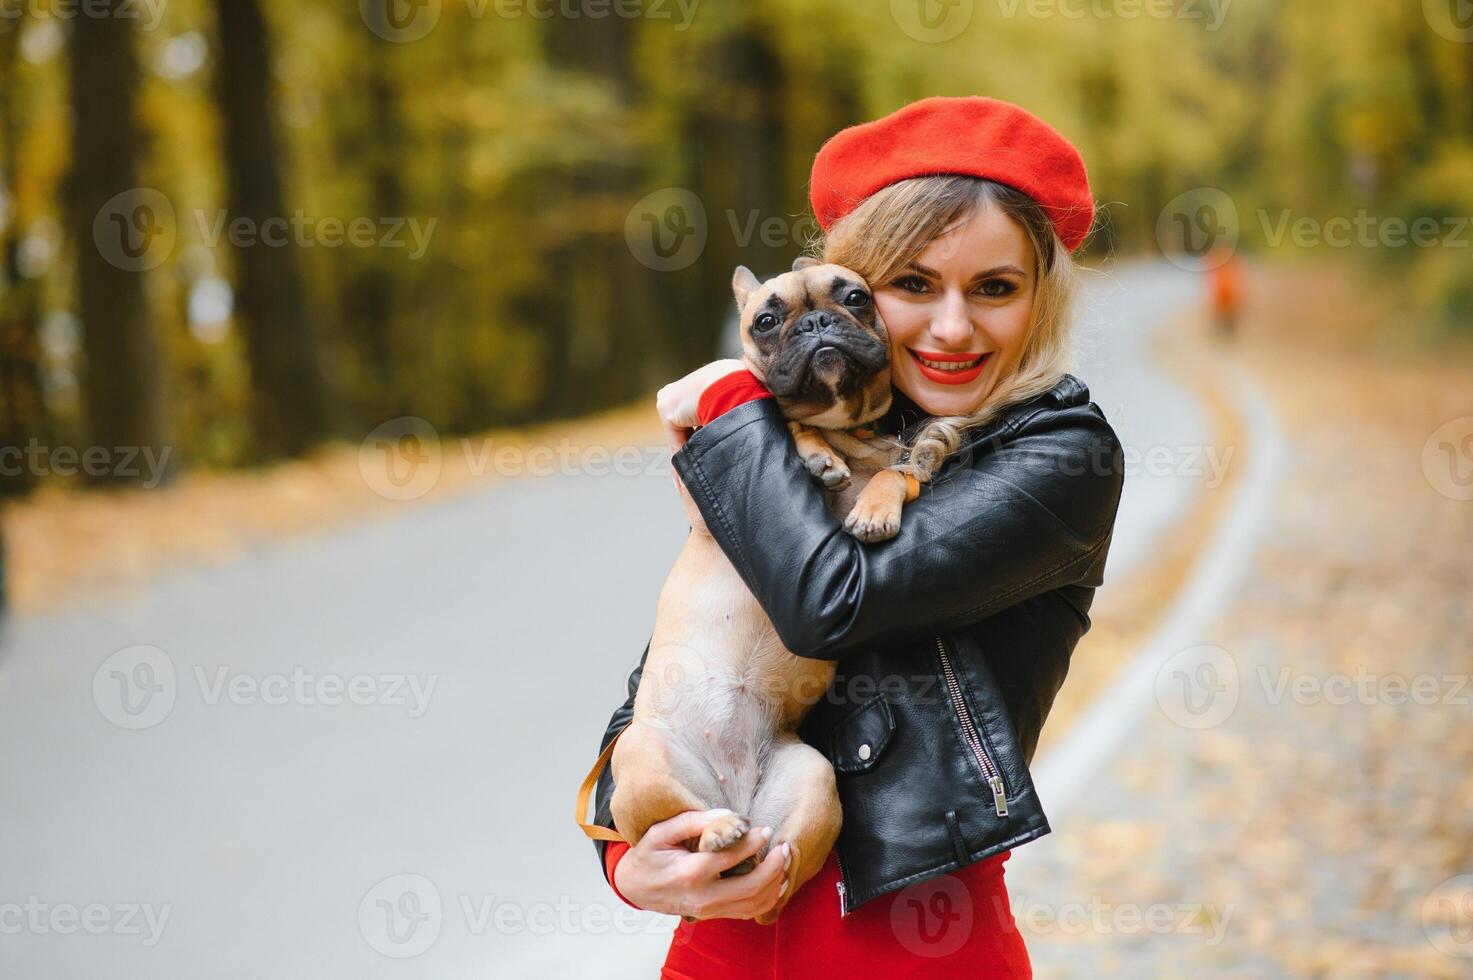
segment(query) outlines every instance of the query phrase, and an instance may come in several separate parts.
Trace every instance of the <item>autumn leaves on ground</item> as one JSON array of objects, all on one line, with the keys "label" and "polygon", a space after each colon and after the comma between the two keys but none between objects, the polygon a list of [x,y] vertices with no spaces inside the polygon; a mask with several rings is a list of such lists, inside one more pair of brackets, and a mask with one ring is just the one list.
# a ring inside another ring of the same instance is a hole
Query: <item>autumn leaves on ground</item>
[{"label": "autumn leaves on ground", "polygon": [[[1204,317],[1188,317],[1170,337],[1163,352],[1209,395],[1214,363],[1237,358],[1270,396],[1289,446],[1285,477],[1251,577],[1203,642],[1220,645],[1224,662],[1214,666],[1213,715],[1200,725],[1161,707],[1108,774],[1109,797],[1059,835],[1054,895],[1113,909],[1197,908],[1201,920],[1232,916],[1219,942],[1207,927],[1175,929],[1168,938],[1144,928],[1055,928],[1029,929],[1027,903],[1016,909],[1041,976],[1467,976],[1473,951],[1466,927],[1473,886],[1473,647],[1468,599],[1473,590],[1473,346],[1432,341],[1378,289],[1334,266],[1256,270],[1240,333],[1230,344],[1214,339]],[[1047,735],[1055,738],[1119,665],[1136,652],[1180,583],[1191,552],[1236,486],[1232,468],[1220,488],[1209,489],[1159,561],[1103,589]],[[1221,448],[1241,437],[1231,417],[1215,411]],[[1241,444],[1234,459],[1247,459],[1254,447]]]}]

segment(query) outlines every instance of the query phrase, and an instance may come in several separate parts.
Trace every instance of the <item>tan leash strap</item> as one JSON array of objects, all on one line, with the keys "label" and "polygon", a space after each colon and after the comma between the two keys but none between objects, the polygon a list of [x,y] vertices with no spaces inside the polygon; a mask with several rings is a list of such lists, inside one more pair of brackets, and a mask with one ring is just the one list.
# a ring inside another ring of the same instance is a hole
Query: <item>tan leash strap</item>
[{"label": "tan leash strap", "polygon": [[625,729],[621,729],[612,740],[605,746],[580,786],[577,797],[575,815],[578,825],[589,839],[627,843],[624,837],[615,831],[597,824],[585,822],[589,802],[600,776],[611,758],[615,745]]}]

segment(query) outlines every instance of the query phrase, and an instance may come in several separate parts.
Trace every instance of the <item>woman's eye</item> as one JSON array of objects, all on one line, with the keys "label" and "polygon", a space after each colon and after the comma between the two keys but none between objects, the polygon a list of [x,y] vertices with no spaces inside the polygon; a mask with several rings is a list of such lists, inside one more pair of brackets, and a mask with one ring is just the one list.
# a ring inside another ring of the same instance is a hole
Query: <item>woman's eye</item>
[{"label": "woman's eye", "polygon": [[1006,296],[1016,291],[1016,285],[1009,281],[1001,279],[985,280],[979,287],[979,291],[985,296],[992,298],[998,298]]},{"label": "woman's eye", "polygon": [[754,327],[759,330],[767,330],[776,326],[779,322],[777,317],[771,313],[763,313],[756,318],[754,322]]},{"label": "woman's eye", "polygon": [[925,280],[919,276],[913,275],[908,275],[897,278],[893,281],[892,285],[904,291],[918,294],[926,292],[929,287]]},{"label": "woman's eye", "polygon": [[848,293],[844,300],[844,305],[853,308],[862,308],[869,302],[870,298],[868,294],[862,290],[856,289]]}]

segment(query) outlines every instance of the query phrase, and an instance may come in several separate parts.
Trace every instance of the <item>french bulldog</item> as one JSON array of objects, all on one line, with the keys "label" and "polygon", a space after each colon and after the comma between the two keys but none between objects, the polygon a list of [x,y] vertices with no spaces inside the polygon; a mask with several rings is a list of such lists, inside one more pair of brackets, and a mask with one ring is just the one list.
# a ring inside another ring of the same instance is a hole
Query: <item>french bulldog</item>
[{"label": "french bulldog", "polygon": [[[767,616],[709,533],[692,500],[684,494],[692,529],[659,595],[656,622],[630,723],[612,749],[614,823],[628,843],[636,844],[650,826],[688,810],[705,811],[705,826],[692,848],[714,852],[732,845],[752,827],[771,826],[775,831],[762,852],[727,873],[747,873],[772,847],[790,846],[782,898],[759,922],[771,923],[801,885],[819,872],[838,836],[842,818],[833,769],[823,754],[800,739],[796,731],[810,707],[824,695],[834,675],[835,662],[792,655],[782,644]],[[899,532],[902,507],[920,492],[917,479],[894,468],[904,447],[894,440],[873,436],[862,427],[887,412],[891,398],[888,335],[864,279],[844,267],[803,258],[790,271],[762,283],[743,266],[733,278],[745,366],[770,388],[788,419],[797,452],[807,468],[827,489],[831,506],[849,532],[866,541],[881,541]]]}]

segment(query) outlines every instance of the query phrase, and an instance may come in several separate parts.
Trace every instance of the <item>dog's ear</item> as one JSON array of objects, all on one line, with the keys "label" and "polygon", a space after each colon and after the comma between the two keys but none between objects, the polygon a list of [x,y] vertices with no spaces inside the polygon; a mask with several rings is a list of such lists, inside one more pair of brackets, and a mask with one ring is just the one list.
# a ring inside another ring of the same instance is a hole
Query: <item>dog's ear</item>
[{"label": "dog's ear", "polygon": [[807,255],[801,255],[793,261],[792,271],[799,271],[822,264],[819,260]]},{"label": "dog's ear", "polygon": [[761,286],[760,282],[752,272],[746,266],[738,266],[734,273],[732,283],[737,309],[739,313],[744,310],[748,299],[753,292]]}]

